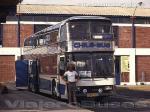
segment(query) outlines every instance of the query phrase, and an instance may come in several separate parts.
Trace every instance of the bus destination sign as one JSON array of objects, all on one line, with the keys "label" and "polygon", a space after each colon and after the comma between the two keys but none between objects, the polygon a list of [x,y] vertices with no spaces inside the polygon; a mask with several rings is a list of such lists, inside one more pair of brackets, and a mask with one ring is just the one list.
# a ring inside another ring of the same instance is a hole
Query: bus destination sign
[{"label": "bus destination sign", "polygon": [[76,50],[74,51],[78,50],[79,52],[79,50],[83,51],[84,50],[85,51],[86,50],[90,51],[89,50],[95,51],[100,50],[112,50],[112,41],[74,41],[73,44],[73,50]]}]

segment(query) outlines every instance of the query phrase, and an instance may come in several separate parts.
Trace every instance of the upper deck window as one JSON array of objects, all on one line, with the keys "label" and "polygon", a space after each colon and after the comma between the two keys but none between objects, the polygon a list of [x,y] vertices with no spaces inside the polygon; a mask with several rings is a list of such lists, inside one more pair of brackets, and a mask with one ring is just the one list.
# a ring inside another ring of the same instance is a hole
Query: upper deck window
[{"label": "upper deck window", "polygon": [[70,38],[73,40],[81,40],[96,39],[102,39],[98,37],[101,37],[101,35],[106,34],[110,34],[111,32],[111,25],[110,21],[98,20],[73,20],[75,21],[71,21],[69,24],[69,28]]},{"label": "upper deck window", "polygon": [[104,34],[107,33],[105,34],[111,33],[110,24],[107,23],[107,24],[103,22],[91,22],[91,30],[92,34]]}]

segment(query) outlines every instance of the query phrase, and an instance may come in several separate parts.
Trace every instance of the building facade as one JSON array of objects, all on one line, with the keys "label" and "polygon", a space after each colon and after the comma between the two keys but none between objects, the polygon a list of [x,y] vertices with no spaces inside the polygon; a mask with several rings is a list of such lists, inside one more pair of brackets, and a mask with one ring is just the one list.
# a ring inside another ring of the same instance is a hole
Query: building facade
[{"label": "building facade", "polygon": [[[21,47],[23,46],[24,38],[44,28],[57,23],[69,17],[73,16],[84,15],[90,15],[103,16],[107,17],[111,19],[113,23],[113,27],[116,47],[115,50],[116,61],[115,70],[116,83],[121,85],[128,84],[126,85],[146,84],[150,84],[150,66],[149,68],[150,60],[150,15],[149,13],[150,9],[137,8],[134,16],[133,13],[136,8],[118,7],[94,7],[72,6],[67,6],[37,5],[19,5],[17,8],[17,12],[19,15],[19,20],[14,11],[14,14],[10,14],[7,18],[6,23],[2,23],[0,29],[0,37],[1,43],[0,41],[1,46],[0,51],[0,67],[1,65],[0,74],[0,82],[4,82],[15,81],[15,73],[16,75],[15,66],[15,60],[20,59],[18,58],[22,53],[22,49],[18,45],[18,37],[20,37],[20,43]],[[132,48],[132,21],[131,17],[135,17],[135,36],[136,38],[135,43],[135,48]]]}]

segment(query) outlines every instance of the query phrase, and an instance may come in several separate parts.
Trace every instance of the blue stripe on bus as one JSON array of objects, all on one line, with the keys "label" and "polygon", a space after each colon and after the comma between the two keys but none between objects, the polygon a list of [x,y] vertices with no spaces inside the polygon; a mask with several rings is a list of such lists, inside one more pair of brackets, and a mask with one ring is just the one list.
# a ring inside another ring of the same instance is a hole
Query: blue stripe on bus
[{"label": "blue stripe on bus", "polygon": [[65,90],[66,86],[62,84],[58,84],[57,88],[60,94],[64,95],[65,94]]},{"label": "blue stripe on bus", "polygon": [[52,87],[51,82],[50,80],[40,79],[40,89],[42,89],[46,90],[51,91],[51,85]]}]

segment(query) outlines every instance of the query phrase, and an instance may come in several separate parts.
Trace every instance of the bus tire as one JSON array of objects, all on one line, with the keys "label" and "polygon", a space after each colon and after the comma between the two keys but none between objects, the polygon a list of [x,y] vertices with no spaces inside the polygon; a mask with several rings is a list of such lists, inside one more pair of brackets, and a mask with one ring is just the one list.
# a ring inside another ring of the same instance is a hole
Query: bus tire
[{"label": "bus tire", "polygon": [[33,83],[30,83],[30,87],[32,92],[35,92],[35,88]]},{"label": "bus tire", "polygon": [[54,78],[52,81],[52,96],[56,97],[57,96],[56,91],[56,82]]},{"label": "bus tire", "polygon": [[30,78],[29,83],[29,88],[28,86],[29,91],[36,93],[37,93],[37,91],[34,84],[32,83],[33,81],[32,82],[33,78]]},{"label": "bus tire", "polygon": [[32,91],[31,86],[31,78],[29,78],[28,83],[28,90],[31,91]]}]

